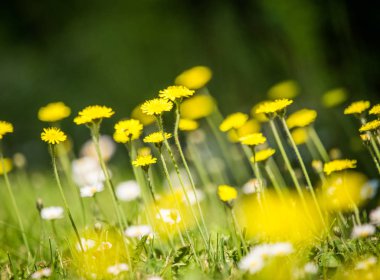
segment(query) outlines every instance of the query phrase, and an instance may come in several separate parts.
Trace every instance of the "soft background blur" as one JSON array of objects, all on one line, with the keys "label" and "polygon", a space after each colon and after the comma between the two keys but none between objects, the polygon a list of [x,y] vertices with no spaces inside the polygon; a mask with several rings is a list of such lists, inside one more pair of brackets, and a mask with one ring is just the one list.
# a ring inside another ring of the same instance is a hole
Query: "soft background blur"
[{"label": "soft background blur", "polygon": [[[46,147],[38,138],[43,125],[36,118],[38,108],[52,101],[63,101],[73,109],[73,116],[62,125],[80,144],[88,137],[88,131],[82,127],[75,127],[71,121],[77,111],[90,104],[99,104],[113,107],[117,113],[113,121],[108,123],[106,130],[111,131],[113,122],[128,115],[132,108],[145,99],[156,94],[158,90],[171,84],[175,76],[183,70],[198,64],[209,66],[215,74],[208,88],[218,101],[222,112],[226,114],[239,110],[248,111],[255,102],[265,99],[265,93],[271,85],[285,79],[295,79],[302,85],[302,93],[297,101],[300,106],[320,109],[320,96],[324,91],[341,85],[349,91],[351,100],[366,98],[375,101],[380,87],[379,48],[379,4],[364,4],[360,1],[326,0],[263,0],[259,1],[239,0],[189,0],[173,1],[169,0],[107,1],[96,0],[38,1],[10,0],[0,2],[0,119],[12,122],[15,126],[15,133],[7,138],[7,149],[10,153],[20,151],[35,159],[47,156]],[[330,116],[320,111],[319,126],[323,140],[327,142],[347,142]]]}]

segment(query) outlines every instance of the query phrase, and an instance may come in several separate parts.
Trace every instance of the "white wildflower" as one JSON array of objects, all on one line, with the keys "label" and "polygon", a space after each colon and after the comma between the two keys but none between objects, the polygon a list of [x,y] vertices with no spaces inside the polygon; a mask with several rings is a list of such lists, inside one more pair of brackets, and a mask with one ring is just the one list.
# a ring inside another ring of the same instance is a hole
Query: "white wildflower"
[{"label": "white wildflower", "polygon": [[376,229],[373,225],[369,224],[364,224],[362,225],[358,225],[353,228],[351,235],[352,238],[361,238],[370,236],[374,234],[376,230]]},{"label": "white wildflower", "polygon": [[122,201],[130,201],[134,200],[139,197],[140,197],[141,193],[141,191],[140,187],[137,182],[133,180],[128,180],[130,181],[125,181],[117,185],[116,190],[115,190],[117,198]]},{"label": "white wildflower", "polygon": [[62,207],[56,206],[51,206],[53,207],[48,207],[41,209],[41,218],[45,220],[51,220],[62,219],[64,216],[64,210]]}]

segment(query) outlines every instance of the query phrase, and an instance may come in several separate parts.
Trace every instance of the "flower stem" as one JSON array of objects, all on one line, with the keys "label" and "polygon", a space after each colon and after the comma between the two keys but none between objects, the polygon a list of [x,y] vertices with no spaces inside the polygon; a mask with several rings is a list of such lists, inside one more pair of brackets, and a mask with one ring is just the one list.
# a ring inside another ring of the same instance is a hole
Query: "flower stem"
[{"label": "flower stem", "polygon": [[52,160],[52,164],[55,178],[64,204],[65,209],[68,215],[71,225],[72,226],[79,243],[81,249],[83,253],[84,251],[79,233],[73,218],[68,204],[64,193],[60,179],[57,168],[56,161],[56,152],[54,148],[56,147],[51,144],[49,144],[49,148]]},{"label": "flower stem", "polygon": [[17,220],[19,224],[20,229],[23,241],[28,253],[28,261],[32,256],[32,255],[25,231],[21,217],[15,198],[12,189],[11,184],[8,177],[7,171],[5,165],[4,157],[1,150],[0,149],[0,154],[1,166],[3,171],[4,181],[11,199],[12,205],[16,214]]},{"label": "flower stem", "polygon": [[309,126],[308,130],[310,138],[312,142],[315,146],[324,162],[328,162],[330,159],[328,154],[323,144],[314,127],[313,126]]},{"label": "flower stem", "polygon": [[286,123],[285,117],[281,117],[281,120],[285,131],[290,141],[292,147],[295,152],[297,158],[301,167],[302,171],[311,194],[317,210],[324,225],[326,226],[325,220],[319,204],[315,194],[314,188],[313,187],[309,176],[304,162],[302,158],[298,148],[295,142]]}]

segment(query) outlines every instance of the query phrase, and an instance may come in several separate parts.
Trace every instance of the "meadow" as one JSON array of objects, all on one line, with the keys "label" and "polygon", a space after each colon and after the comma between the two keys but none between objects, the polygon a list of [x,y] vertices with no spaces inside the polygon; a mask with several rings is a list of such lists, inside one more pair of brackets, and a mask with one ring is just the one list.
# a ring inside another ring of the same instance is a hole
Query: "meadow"
[{"label": "meadow", "polygon": [[[144,101],[131,112],[122,112],[126,117],[120,120],[113,118],[114,110],[106,105],[91,105],[74,114],[68,104],[55,100],[39,109],[37,118],[46,125],[40,136],[51,159],[51,165],[40,171],[30,171],[33,160],[20,153],[10,154],[7,147],[17,130],[2,112],[0,123],[0,271],[1,279],[278,279],[380,279],[379,241],[380,208],[377,197],[380,169],[380,105],[366,100],[356,100],[350,103],[347,92],[339,87],[323,94],[321,102],[326,109],[340,108],[341,115],[353,124],[351,132],[364,147],[360,161],[344,154],[339,147],[346,139],[342,136],[341,142],[327,148],[314,125],[319,122],[318,112],[312,108],[305,108],[296,100],[301,91],[296,81],[288,80],[272,86],[267,93],[267,99],[252,105],[250,112],[234,112],[225,116],[220,113],[217,100],[206,86],[212,78],[212,71],[204,66],[197,66],[185,71],[175,78],[173,85],[158,91],[156,96]],[[64,122],[88,131],[88,140],[76,155],[73,148],[76,141],[61,128]],[[365,175],[363,158],[377,176]],[[114,127],[113,135],[102,134],[103,127]],[[126,160],[114,161],[115,151]]]}]

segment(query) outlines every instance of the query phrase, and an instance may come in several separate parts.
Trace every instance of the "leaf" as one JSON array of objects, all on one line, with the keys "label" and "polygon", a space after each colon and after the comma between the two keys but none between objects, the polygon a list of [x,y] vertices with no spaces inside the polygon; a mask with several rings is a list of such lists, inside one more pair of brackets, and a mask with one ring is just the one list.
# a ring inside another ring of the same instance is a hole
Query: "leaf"
[{"label": "leaf", "polygon": [[190,250],[190,246],[189,245],[185,245],[187,246],[184,246],[178,249],[174,256],[174,258],[173,262],[176,263],[177,263],[182,260],[185,256],[189,254]]},{"label": "leaf", "polygon": [[148,235],[142,237],[136,246],[132,259],[134,263],[135,263],[139,262],[140,258],[140,256],[144,248],[144,246],[147,240],[148,236]]}]

